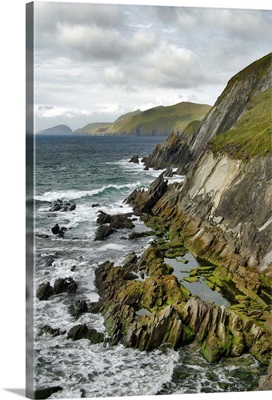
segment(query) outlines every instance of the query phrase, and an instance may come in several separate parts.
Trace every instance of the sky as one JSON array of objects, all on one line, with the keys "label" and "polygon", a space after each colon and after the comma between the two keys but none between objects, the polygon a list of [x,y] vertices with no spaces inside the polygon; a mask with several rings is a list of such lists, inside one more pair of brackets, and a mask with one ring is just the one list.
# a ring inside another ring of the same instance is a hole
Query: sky
[{"label": "sky", "polygon": [[163,6],[122,5],[110,4],[35,2],[34,69],[35,80],[34,91],[35,132],[60,124],[66,124],[73,130],[80,128],[91,122],[112,122],[121,115],[137,109],[144,110],[160,105],[166,106],[186,101],[213,105],[231,77],[252,62],[270,52],[272,41],[272,10],[233,9]]}]

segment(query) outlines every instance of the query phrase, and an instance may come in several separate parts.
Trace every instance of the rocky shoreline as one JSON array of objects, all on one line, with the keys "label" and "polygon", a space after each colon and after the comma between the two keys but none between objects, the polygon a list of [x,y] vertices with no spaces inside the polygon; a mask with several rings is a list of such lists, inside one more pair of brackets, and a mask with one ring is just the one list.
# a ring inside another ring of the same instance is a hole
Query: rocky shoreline
[{"label": "rocky shoreline", "polygon": [[[102,342],[112,345],[122,342],[125,346],[147,351],[163,346],[175,349],[196,341],[204,358],[211,363],[217,362],[223,357],[238,357],[249,351],[261,364],[269,365],[271,351],[270,310],[269,298],[256,293],[266,293],[267,287],[266,282],[251,278],[251,287],[242,286],[241,281],[237,282],[227,268],[212,263],[205,258],[205,253],[198,254],[188,244],[186,233],[187,225],[182,219],[178,225],[172,195],[172,203],[168,201],[169,213],[156,211],[165,194],[179,192],[182,184],[168,185],[163,172],[146,191],[133,191],[125,201],[131,205],[135,213],[151,230],[140,234],[144,236],[152,235],[157,237],[139,258],[133,253],[128,254],[122,265],[117,266],[108,261],[98,266],[95,272],[95,281],[99,296],[99,301],[88,306],[85,302],[77,302],[69,312],[77,319],[82,313],[99,313],[103,314],[106,331],[106,336],[84,325],[75,325],[67,334],[67,338],[74,340],[86,338],[92,343]],[[230,307],[219,306],[211,302],[206,302],[197,296],[191,294],[173,274],[173,268],[165,262],[165,258],[183,257],[189,249],[201,263],[199,267],[191,270],[189,281],[203,277],[210,288],[223,294],[230,302]],[[98,228],[95,240],[105,240],[109,235],[100,236],[102,226],[113,230],[134,228],[132,214],[110,215],[100,211],[97,221]],[[47,282],[39,287],[36,294],[40,300],[47,300],[50,296],[64,292],[75,293],[78,285],[70,277],[56,281],[53,287]],[[43,331],[55,335],[67,333],[45,325]],[[263,378],[263,388],[268,387],[267,379]]]}]

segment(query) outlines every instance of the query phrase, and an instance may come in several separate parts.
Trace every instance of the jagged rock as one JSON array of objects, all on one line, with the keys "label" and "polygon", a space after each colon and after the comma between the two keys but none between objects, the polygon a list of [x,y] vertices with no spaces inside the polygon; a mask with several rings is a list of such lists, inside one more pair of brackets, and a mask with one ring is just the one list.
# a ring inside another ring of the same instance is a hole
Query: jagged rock
[{"label": "jagged rock", "polygon": [[37,399],[45,399],[49,397],[54,393],[59,392],[57,391],[63,390],[62,387],[58,386],[55,386],[53,387],[44,388],[40,389],[36,389],[34,392],[34,398]]},{"label": "jagged rock", "polygon": [[51,326],[47,325],[46,325],[42,327],[42,332],[50,333],[53,337],[60,335],[60,328],[52,328]]},{"label": "jagged rock", "polygon": [[163,195],[167,190],[168,185],[168,181],[164,179],[163,174],[161,174],[150,186],[149,190],[147,192],[134,190],[125,201],[132,206],[133,210],[137,213],[152,213],[152,208]]},{"label": "jagged rock", "polygon": [[101,225],[106,224],[110,224],[110,227],[114,229],[131,229],[135,227],[135,226],[129,217],[132,214],[124,214],[110,215],[102,211],[100,211],[100,215],[97,219],[97,223]]},{"label": "jagged rock", "polygon": [[66,202],[61,200],[57,200],[51,207],[49,211],[51,212],[62,211],[60,212],[72,211],[76,208],[76,204],[74,203]]},{"label": "jagged rock", "polygon": [[99,215],[96,222],[101,225],[110,223],[111,221],[111,216],[108,214],[102,211],[99,211],[100,214]]},{"label": "jagged rock", "polygon": [[39,299],[40,300],[47,300],[50,296],[66,292],[70,293],[74,293],[77,289],[77,285],[75,281],[70,277],[68,278],[60,278],[55,281],[54,286],[54,287],[51,286],[49,282],[44,283],[40,285],[36,293],[36,295]]},{"label": "jagged rock", "polygon": [[54,235],[58,235],[63,238],[64,236],[64,232],[68,229],[65,227],[61,227],[61,229],[57,223],[55,226],[51,228],[51,230]]},{"label": "jagged rock", "polygon": [[130,160],[129,163],[139,163],[139,159],[138,155],[133,155]]},{"label": "jagged rock", "polygon": [[70,313],[73,317],[78,318],[84,313],[88,311],[88,307],[86,301],[84,300],[78,300],[75,304],[70,307],[69,310]]},{"label": "jagged rock", "polygon": [[39,299],[40,300],[46,300],[51,296],[54,294],[54,288],[49,284],[51,283],[47,282],[40,285],[37,290],[36,295]]},{"label": "jagged rock", "polygon": [[[144,163],[147,169],[151,167],[155,169],[163,169],[171,167],[172,168],[177,167],[181,168],[183,165],[187,165],[191,160],[191,153],[188,145],[186,141],[179,136],[179,134],[172,132],[163,144],[158,144],[152,154],[145,158]],[[182,174],[184,174],[184,170],[183,168]]]},{"label": "jagged rock", "polygon": [[128,239],[131,240],[133,240],[144,237],[153,236],[155,235],[155,232],[153,231],[146,231],[144,232],[133,232],[129,235]]},{"label": "jagged rock", "polygon": [[94,344],[100,343],[104,341],[104,334],[99,332],[92,328],[90,330],[85,323],[81,325],[77,325],[71,328],[68,333],[67,338],[76,341],[74,340],[86,339],[90,340],[91,343]]},{"label": "jagged rock", "polygon": [[163,176],[166,177],[173,177],[174,173],[173,174],[173,169],[171,167],[167,168],[163,173]]},{"label": "jagged rock", "polygon": [[162,345],[167,343],[171,347],[175,348],[179,346],[182,336],[182,323],[178,314],[173,306],[169,305],[158,314],[154,313],[148,315],[138,316],[136,320],[131,324],[128,325],[124,339],[124,343],[126,346],[140,348],[138,349],[148,351],[157,348]]},{"label": "jagged rock", "polygon": [[126,257],[123,263],[123,267],[126,269],[128,269],[131,265],[134,266],[138,259],[138,258],[134,251],[130,253],[126,256]]},{"label": "jagged rock", "polygon": [[54,294],[60,294],[66,292],[71,293],[75,293],[75,292],[77,289],[77,285],[73,278],[69,277],[67,278],[59,278],[55,281],[54,286]]},{"label": "jagged rock", "polygon": [[96,235],[94,240],[96,241],[101,240],[105,240],[108,236],[112,235],[115,231],[111,226],[105,225],[101,225],[97,230]]}]

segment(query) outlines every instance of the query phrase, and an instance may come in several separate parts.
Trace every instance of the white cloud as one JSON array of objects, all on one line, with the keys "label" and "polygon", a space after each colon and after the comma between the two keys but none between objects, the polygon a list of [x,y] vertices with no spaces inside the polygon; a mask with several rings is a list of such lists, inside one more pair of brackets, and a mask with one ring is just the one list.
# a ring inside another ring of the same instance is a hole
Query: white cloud
[{"label": "white cloud", "polygon": [[106,70],[104,71],[105,75],[105,79],[106,83],[114,85],[123,85],[126,81],[124,74],[117,66],[112,66],[104,69]]},{"label": "white cloud", "polygon": [[[55,109],[39,109],[36,116],[41,129],[49,127],[50,123],[68,118],[74,129],[97,119],[113,120],[120,115],[136,108],[144,109],[159,105],[168,105],[187,100],[213,104],[231,77],[248,64],[271,51],[271,12],[251,10],[232,10],[200,8],[102,5],[85,4],[39,2],[34,4],[36,10],[35,43],[35,102],[42,107],[50,105]],[[177,93],[183,93],[180,99]]]}]

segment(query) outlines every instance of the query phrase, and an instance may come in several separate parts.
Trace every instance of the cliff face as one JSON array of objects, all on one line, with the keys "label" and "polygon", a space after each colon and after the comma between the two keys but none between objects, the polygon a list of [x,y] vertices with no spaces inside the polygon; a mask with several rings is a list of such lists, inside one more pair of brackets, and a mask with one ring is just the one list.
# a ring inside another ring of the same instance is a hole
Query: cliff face
[{"label": "cliff face", "polygon": [[[178,166],[183,173],[187,173],[191,165],[200,155],[210,140],[221,134],[235,128],[237,123],[244,115],[248,113],[257,96],[271,87],[271,76],[272,72],[271,53],[266,56],[256,61],[234,76],[228,83],[225,89],[217,100],[215,104],[203,120],[203,122],[193,130],[191,135],[186,142],[186,146],[181,140],[177,146],[179,137],[176,133],[176,139],[174,142],[173,137],[169,137],[163,145],[164,152],[161,148],[156,148],[152,154],[147,159],[146,166],[156,168],[164,168],[166,164],[171,167],[172,156],[169,156],[173,147],[172,142],[176,148],[172,150],[176,153],[174,167]],[[271,118],[271,102],[270,104],[270,120]]]},{"label": "cliff face", "polygon": [[240,160],[235,160],[224,154],[216,156],[210,151],[206,151],[201,156],[187,176],[184,186],[175,190],[171,187],[157,203],[152,212],[165,216],[169,213],[169,209],[176,211],[173,220],[173,224],[184,223],[184,234],[187,244],[195,254],[203,256],[216,264],[222,264],[229,268],[234,274],[243,275],[248,284],[253,286],[252,277],[244,268],[270,275],[269,267],[272,262],[271,227],[272,218],[271,207],[271,185],[272,181],[271,156],[260,158],[253,158],[248,164]]},{"label": "cliff face", "polygon": [[271,53],[248,66],[233,77],[228,83],[225,89],[217,100],[214,106],[207,115],[198,131],[196,133],[191,139],[189,146],[195,160],[204,148],[208,141],[223,132],[230,130],[247,109],[247,105],[255,96],[271,87]]}]

